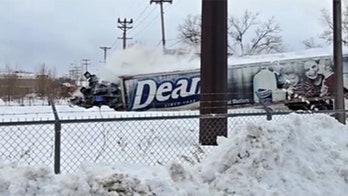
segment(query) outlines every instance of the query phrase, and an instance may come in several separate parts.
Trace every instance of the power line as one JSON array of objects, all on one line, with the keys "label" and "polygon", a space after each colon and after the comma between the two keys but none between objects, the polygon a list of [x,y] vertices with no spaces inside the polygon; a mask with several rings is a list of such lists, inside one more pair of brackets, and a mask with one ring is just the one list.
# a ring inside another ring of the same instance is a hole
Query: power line
[{"label": "power line", "polygon": [[118,39],[122,39],[123,41],[123,49],[127,48],[126,47],[126,41],[127,39],[131,39],[133,38],[128,38],[126,34],[128,30],[134,28],[132,27],[133,19],[130,19],[129,22],[126,18],[122,21],[119,17],[118,19],[118,24],[119,22],[118,28],[122,30],[123,32],[123,36],[121,38],[119,37]]},{"label": "power line", "polygon": [[[111,48],[114,49],[118,39],[115,39],[111,45]],[[120,37],[122,35],[121,33]]]},{"label": "power line", "polygon": [[106,63],[107,55],[107,50],[111,49],[111,47],[106,47],[104,46],[99,48],[102,49],[104,53],[104,57],[103,61],[104,65]]},{"label": "power line", "polygon": [[[145,7],[136,18],[136,19],[132,21],[136,24],[133,28],[128,29],[127,33],[131,33],[132,35],[132,37],[136,37],[144,31],[149,28],[152,23],[159,17],[160,13],[159,13],[154,17],[147,23],[144,25],[143,25],[145,22],[154,12],[156,8],[154,6],[149,12],[150,5],[151,3]],[[118,37],[116,40],[115,39],[111,45],[111,51],[112,51],[118,48],[114,47],[116,46],[118,38],[119,39],[124,39]],[[138,28],[142,26],[145,26],[141,29]],[[163,7],[165,8],[168,6],[166,5]],[[121,33],[120,37],[123,35]],[[178,1],[180,0],[176,0]],[[139,19],[141,20],[138,20]],[[134,31],[135,30],[137,31]]]},{"label": "power line", "polygon": [[[138,28],[140,25],[141,27],[141,23],[142,25],[146,19],[153,13],[155,12],[153,11],[157,8],[153,7],[153,9],[149,12],[148,13],[148,14],[143,17],[142,18],[138,23],[138,20],[134,20],[134,21],[136,24],[136,26],[131,30],[129,31],[131,32]],[[157,17],[160,15],[158,14],[156,17]]]},{"label": "power line", "polygon": [[[147,5],[135,19],[136,22],[145,12],[150,6],[151,5]],[[150,13],[151,13],[151,12],[150,11]]]},{"label": "power line", "polygon": [[150,4],[155,3],[160,5],[161,21],[162,37],[162,41],[163,49],[165,49],[165,33],[164,22],[164,18],[163,3],[168,3],[172,4],[172,0],[150,0]]},{"label": "power line", "polygon": [[[178,2],[180,2],[180,0],[176,0],[175,3],[177,8]],[[168,4],[164,6],[164,8],[165,10],[168,6]],[[171,9],[169,9],[165,12],[167,13],[170,12]]]},{"label": "power line", "polygon": [[137,31],[135,31],[137,32],[133,34],[133,37],[135,37],[141,33],[145,30],[150,27],[150,25],[154,22],[156,18],[158,18],[160,14],[157,14],[155,17],[150,20],[150,22],[145,25],[144,26],[143,28]]},{"label": "power line", "polygon": [[82,66],[86,67],[85,68],[85,72],[89,71],[88,70],[88,66],[90,63],[90,59],[82,59]]},{"label": "power line", "polygon": [[172,39],[172,41],[178,40],[177,41],[170,45],[169,48],[170,48],[180,43],[182,41],[179,39]]}]

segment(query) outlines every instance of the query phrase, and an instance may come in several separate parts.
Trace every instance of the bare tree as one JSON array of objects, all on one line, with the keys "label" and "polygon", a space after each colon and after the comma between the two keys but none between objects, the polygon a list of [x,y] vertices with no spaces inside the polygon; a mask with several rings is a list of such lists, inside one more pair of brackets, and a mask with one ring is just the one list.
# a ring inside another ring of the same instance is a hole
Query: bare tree
[{"label": "bare tree", "polygon": [[48,96],[50,87],[49,76],[49,71],[46,66],[45,64],[42,64],[39,69],[39,71],[36,76],[37,85],[37,89],[36,91],[38,94],[38,96],[43,97]]},{"label": "bare tree", "polygon": [[179,34],[178,37],[182,42],[186,44],[195,46],[200,45],[201,39],[201,17],[199,16],[188,15],[184,22],[184,24],[179,25],[178,30],[179,30]]},{"label": "bare tree", "polygon": [[6,70],[3,79],[3,86],[5,91],[4,95],[6,96],[5,100],[7,101],[11,101],[17,97],[16,95],[17,91],[17,84],[18,78],[14,71],[13,71],[9,65],[6,65]]},{"label": "bare tree", "polygon": [[[278,24],[275,23],[274,18],[272,18],[264,22],[260,22],[257,20],[259,15],[258,13],[252,13],[246,10],[241,18],[231,17],[229,19],[228,33],[229,37],[229,53],[239,56],[258,54],[265,53],[270,53],[279,52],[283,51],[283,46],[281,34],[281,30]],[[184,43],[195,46],[200,44],[201,40],[201,17],[189,15],[182,25],[179,25],[178,29],[179,31],[179,39]]]},{"label": "bare tree", "polygon": [[315,40],[315,38],[311,37],[309,38],[302,41],[302,42],[304,45],[306,49],[314,48],[318,48],[322,47],[322,45],[317,43]]},{"label": "bare tree", "polygon": [[259,13],[253,13],[246,10],[241,18],[230,17],[229,22],[229,30],[230,40],[229,49],[235,54],[239,56],[259,54],[268,53],[283,52],[283,46],[280,25],[276,24],[273,17],[264,22],[259,22],[258,19]]},{"label": "bare tree", "polygon": [[[333,42],[333,21],[332,17],[330,13],[327,9],[322,9],[321,12],[321,20],[322,26],[326,29],[320,34],[319,38],[330,44]],[[342,13],[343,14],[342,19],[342,43],[344,46],[348,46],[348,5],[347,5],[345,6],[344,7]]]}]

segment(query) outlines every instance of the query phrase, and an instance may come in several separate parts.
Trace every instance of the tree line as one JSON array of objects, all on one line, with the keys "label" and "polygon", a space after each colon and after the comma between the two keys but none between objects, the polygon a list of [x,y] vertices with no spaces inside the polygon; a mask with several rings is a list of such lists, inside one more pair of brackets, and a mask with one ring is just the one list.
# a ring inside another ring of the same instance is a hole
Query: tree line
[{"label": "tree line", "polygon": [[13,70],[10,66],[6,66],[5,71],[1,74],[0,81],[0,97],[4,102],[16,101],[23,104],[24,99],[34,99],[39,98],[46,99],[50,97],[52,98],[59,99],[71,97],[71,95],[76,89],[75,85],[75,81],[65,77],[60,77],[56,78],[54,72],[50,70],[43,64],[37,73],[30,75],[26,75],[25,73]]},{"label": "tree line", "polygon": [[[260,14],[245,10],[241,17],[231,16],[228,19],[228,54],[236,56],[241,56],[261,54],[277,53],[286,51],[286,47],[284,45],[282,35],[282,31],[279,23],[277,23],[275,17],[272,17],[266,20],[260,20]],[[179,30],[178,38],[181,42],[190,47],[199,48],[201,40],[201,15],[188,15],[182,24],[178,25],[178,32]],[[322,33],[316,37],[310,37],[301,41],[305,49],[319,47],[323,46],[320,42],[327,44],[332,44],[333,40],[333,20],[328,9],[322,9],[319,22],[324,29]],[[348,46],[348,6],[344,6],[342,20],[342,43],[344,46]]]}]

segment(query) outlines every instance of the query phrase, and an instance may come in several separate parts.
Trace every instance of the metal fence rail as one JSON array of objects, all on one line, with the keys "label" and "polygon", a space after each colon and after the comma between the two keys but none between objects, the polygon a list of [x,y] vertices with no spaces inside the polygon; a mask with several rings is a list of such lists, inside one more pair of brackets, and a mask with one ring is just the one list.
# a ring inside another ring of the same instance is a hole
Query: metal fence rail
[{"label": "metal fence rail", "polygon": [[[164,164],[173,159],[178,159],[182,161],[195,162],[199,162],[205,154],[213,148],[212,146],[203,146],[199,145],[199,118],[216,118],[216,116],[185,115],[134,117],[106,118],[60,120],[57,115],[56,120],[42,121],[4,122],[0,122],[0,146],[0,160],[7,161],[14,161],[26,165],[45,165],[54,168],[55,173],[66,173],[75,172],[84,163],[131,163],[151,165]],[[285,112],[259,113],[233,113],[225,116],[228,120],[228,129],[232,131],[237,125],[259,120],[287,118],[290,111]],[[302,112],[304,118],[314,113]],[[332,113],[335,111],[323,111],[326,113]]]}]

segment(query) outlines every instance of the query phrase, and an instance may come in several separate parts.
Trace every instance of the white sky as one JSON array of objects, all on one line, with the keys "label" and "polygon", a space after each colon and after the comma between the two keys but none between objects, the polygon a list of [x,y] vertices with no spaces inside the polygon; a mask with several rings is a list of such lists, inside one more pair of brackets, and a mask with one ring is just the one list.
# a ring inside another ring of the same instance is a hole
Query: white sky
[{"label": "white sky", "polygon": [[[134,38],[127,43],[141,42],[145,43],[150,47],[160,47],[161,36],[159,10],[159,6],[154,4],[150,5],[149,0],[102,0],[98,1],[86,0],[0,0],[0,70],[7,64],[30,71],[36,71],[41,63],[45,63],[50,67],[55,69],[59,74],[66,73],[71,63],[80,64],[83,58],[91,58],[91,67],[98,67],[104,55],[99,46],[113,46],[111,53],[121,49],[122,43],[117,37],[121,36],[121,30],[117,28],[117,18],[134,18],[133,30],[129,31],[129,36]],[[229,15],[240,16],[246,8],[251,11],[260,13],[260,19],[267,19],[273,16],[281,26],[286,47],[290,50],[297,50],[303,48],[301,41],[312,36],[316,37],[322,30],[319,19],[321,8],[331,9],[331,1],[327,0],[247,0],[241,1],[229,0]],[[167,45],[175,47],[177,40],[177,28],[189,14],[195,15],[200,14],[201,6],[201,0],[173,0],[173,4],[165,4],[165,22]]]},{"label": "white sky", "polygon": [[[216,196],[229,195],[334,195],[345,195],[348,191],[348,157],[347,148],[348,128],[329,116],[317,114],[311,115],[302,115],[292,114],[272,121],[267,121],[263,118],[252,118],[244,119],[238,123],[231,119],[234,128],[229,132],[229,138],[219,138],[217,147],[205,154],[206,158],[193,165],[177,160],[173,160],[161,166],[149,166],[115,162],[111,164],[98,164],[84,163],[78,171],[68,174],[54,175],[51,167],[42,166],[28,167],[21,164],[0,159],[0,195],[36,195],[40,196],[81,195],[105,195],[111,190],[123,190],[125,194],[150,195],[154,193],[159,196],[180,196],[189,195],[198,196],[212,195]],[[57,110],[70,111],[72,115],[81,109],[58,106]],[[164,135],[158,135],[158,140],[152,140],[159,145],[167,145]],[[159,127],[155,129],[162,133],[172,133],[176,131]],[[35,106],[37,111],[48,111],[50,106]],[[28,107],[17,107],[16,113],[28,111]],[[8,112],[9,107],[1,106],[0,113]],[[177,133],[182,137],[187,137],[181,128]],[[27,114],[27,118],[36,118],[38,114]],[[160,150],[159,154],[165,154],[163,149],[158,146],[154,149]],[[35,147],[29,152],[29,156],[34,156]],[[182,121],[176,121],[177,127],[182,126]],[[187,159],[195,160],[192,154]],[[19,129],[18,136],[24,133]],[[94,140],[94,145],[97,146],[98,140]],[[146,155],[157,154],[152,151]],[[74,153],[73,160],[78,157]],[[82,131],[75,128],[74,132]],[[75,116],[80,118],[80,112]],[[20,156],[13,152],[13,156]],[[78,143],[75,139],[73,143]],[[89,146],[84,146],[85,150]]]}]

